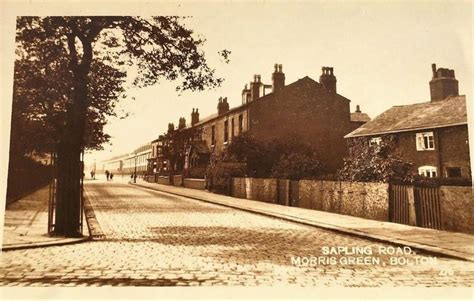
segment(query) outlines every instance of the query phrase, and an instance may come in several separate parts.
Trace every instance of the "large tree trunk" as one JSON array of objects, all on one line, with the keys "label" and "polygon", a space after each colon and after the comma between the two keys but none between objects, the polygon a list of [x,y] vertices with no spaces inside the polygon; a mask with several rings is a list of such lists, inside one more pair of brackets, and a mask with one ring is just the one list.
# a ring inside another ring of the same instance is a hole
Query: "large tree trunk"
[{"label": "large tree trunk", "polygon": [[83,140],[87,108],[87,73],[81,70],[76,70],[74,76],[75,80],[74,87],[73,101],[68,108],[67,117],[67,123],[60,143],[58,149],[58,176],[54,234],[58,236],[74,237],[83,236],[80,231],[81,211],[81,193],[80,184],[83,173],[82,163],[80,159],[81,154],[84,144]]},{"label": "large tree trunk", "polygon": [[80,178],[82,175],[80,157],[81,149],[74,145],[70,145],[63,143],[59,148],[58,152],[57,167],[58,173],[55,220],[54,234],[59,236],[74,237],[81,236],[80,229],[81,212],[80,207],[81,203]]}]

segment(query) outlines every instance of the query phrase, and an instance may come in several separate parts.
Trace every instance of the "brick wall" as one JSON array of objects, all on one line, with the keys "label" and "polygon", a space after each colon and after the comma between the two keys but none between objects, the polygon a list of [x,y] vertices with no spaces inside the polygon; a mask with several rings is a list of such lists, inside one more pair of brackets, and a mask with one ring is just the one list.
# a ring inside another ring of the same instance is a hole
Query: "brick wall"
[{"label": "brick wall", "polygon": [[276,179],[269,179],[247,178],[233,178],[232,184],[231,195],[235,197],[250,199],[255,200],[272,203],[277,203],[278,198],[277,194],[278,180]]},{"label": "brick wall", "polygon": [[[389,221],[389,184],[381,183],[322,181],[308,180],[292,181],[280,179],[233,178],[231,196],[255,200],[335,213],[382,221]],[[439,187],[440,194],[441,214],[444,230],[454,231],[474,234],[474,200],[472,187],[448,186]]]},{"label": "brick wall", "polygon": [[[212,120],[201,125],[202,129],[202,140],[206,141],[209,148],[210,149],[222,150],[226,145],[224,142],[224,124],[227,119],[228,122],[228,143],[232,142],[232,118],[234,121],[234,137],[240,135],[239,128],[239,115],[243,115],[243,131],[246,131],[248,122],[247,119],[247,112],[244,107],[243,108],[229,111],[231,112],[223,114],[218,118]],[[212,140],[212,126],[216,127],[215,128],[215,146],[213,149],[211,144]]]},{"label": "brick wall", "polygon": [[249,199],[294,206],[311,209],[355,216],[371,219],[384,221],[388,221],[388,210],[389,203],[388,184],[378,183],[368,183],[325,181],[302,180],[298,182],[294,181],[273,179],[239,178],[233,178],[232,196],[236,197]]},{"label": "brick wall", "polygon": [[242,198],[246,198],[245,179],[246,178],[233,178],[232,181],[232,189],[231,194],[233,197]]},{"label": "brick wall", "polygon": [[[447,167],[457,167],[461,168],[462,177],[470,178],[470,169],[469,146],[467,142],[468,138],[468,130],[466,125],[457,126],[428,130],[416,131],[397,134],[398,138],[397,150],[401,153],[404,159],[413,163],[413,171],[417,173],[419,167],[427,165],[436,167],[440,177],[447,177]],[[435,146],[434,150],[417,151],[416,146],[416,132],[429,132],[434,132]]]},{"label": "brick wall", "polygon": [[176,186],[182,186],[183,184],[183,176],[181,175],[177,175],[173,176],[173,185]]},{"label": "brick wall", "polygon": [[157,181],[158,184],[170,185],[170,180],[168,176],[158,176]]},{"label": "brick wall", "polygon": [[279,93],[267,95],[257,101],[249,103],[249,110],[250,134],[260,141],[268,141],[277,140],[282,142],[289,141],[296,137],[305,141],[317,152],[324,166],[332,173],[342,166],[344,157],[347,153],[346,145],[343,136],[349,133],[354,127],[350,120],[349,100],[337,94],[329,92],[311,79],[305,78],[287,87]]},{"label": "brick wall", "polygon": [[290,180],[280,179],[278,179],[278,195],[277,200],[278,204],[283,205],[289,206],[290,204]]},{"label": "brick wall", "polygon": [[299,207],[330,212],[361,217],[375,220],[388,221],[388,208],[389,204],[388,193],[388,184],[378,183],[342,182],[328,181],[319,181],[301,180],[299,183]]},{"label": "brick wall", "polygon": [[474,234],[474,212],[473,187],[440,186],[440,195],[441,213],[443,225],[443,229],[452,231],[463,232],[471,234]]},{"label": "brick wall", "polygon": [[203,190],[205,190],[206,183],[204,179],[197,179],[189,178],[185,178],[184,177],[183,182],[184,187],[189,188]]}]

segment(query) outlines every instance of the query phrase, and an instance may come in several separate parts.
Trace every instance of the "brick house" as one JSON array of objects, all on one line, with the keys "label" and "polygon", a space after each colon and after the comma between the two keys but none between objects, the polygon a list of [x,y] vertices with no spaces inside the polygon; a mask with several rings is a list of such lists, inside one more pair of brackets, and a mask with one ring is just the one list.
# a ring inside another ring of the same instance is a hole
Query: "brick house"
[{"label": "brick house", "polygon": [[350,108],[350,100],[336,92],[336,78],[333,72],[333,68],[323,67],[319,83],[307,76],[285,86],[285,76],[280,65],[275,65],[271,84],[262,83],[260,75],[254,75],[253,81],[242,90],[242,102],[240,106],[230,108],[226,97],[219,97],[216,113],[200,120],[198,110],[194,108],[191,114],[191,123],[186,125],[185,119],[180,117],[179,126],[174,131],[172,140],[180,157],[173,163],[176,171],[197,167],[205,167],[209,161],[210,154],[215,151],[221,151],[236,137],[245,132],[260,141],[283,141],[296,137],[305,141],[317,151],[323,164],[328,172],[332,173],[342,166],[343,159],[347,151],[343,136],[371,119],[366,114],[361,112],[359,108],[351,115]]},{"label": "brick house", "polygon": [[392,135],[396,137],[396,150],[402,155],[403,159],[413,163],[414,172],[428,177],[465,178],[471,178],[471,169],[469,151],[466,103],[466,97],[458,94],[458,82],[455,78],[454,71],[444,68],[436,69],[436,65],[432,64],[433,77],[430,83],[431,101],[409,105],[395,106],[345,136],[346,139],[356,139],[362,137],[368,138],[369,143],[378,144],[385,135]]}]

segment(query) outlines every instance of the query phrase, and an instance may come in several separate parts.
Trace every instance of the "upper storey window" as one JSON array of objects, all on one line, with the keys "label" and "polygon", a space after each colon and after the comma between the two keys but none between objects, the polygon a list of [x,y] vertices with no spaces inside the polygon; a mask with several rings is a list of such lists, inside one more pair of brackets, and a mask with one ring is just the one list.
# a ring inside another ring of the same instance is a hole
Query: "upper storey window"
[{"label": "upper storey window", "polygon": [[434,140],[434,136],[433,132],[424,132],[422,133],[417,133],[416,136],[416,146],[418,151],[430,150],[434,150],[435,148]]}]

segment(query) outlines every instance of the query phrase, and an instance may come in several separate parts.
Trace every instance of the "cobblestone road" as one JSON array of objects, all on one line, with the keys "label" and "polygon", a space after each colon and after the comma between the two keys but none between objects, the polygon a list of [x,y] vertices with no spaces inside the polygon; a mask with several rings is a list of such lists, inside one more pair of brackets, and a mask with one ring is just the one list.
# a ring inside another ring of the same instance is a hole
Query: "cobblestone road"
[{"label": "cobblestone road", "polygon": [[[248,286],[273,285],[370,287],[389,286],[472,286],[474,278],[474,264],[451,259],[439,258],[432,264],[402,265],[390,265],[390,257],[415,263],[421,254],[391,256],[378,253],[379,248],[389,246],[352,237],[215,205],[135,187],[122,183],[105,183],[97,181],[86,185],[86,191],[106,239],[79,244],[2,252],[0,284],[11,286],[84,286],[89,285],[134,286],[139,285],[154,286],[243,285]],[[362,256],[323,255],[322,248],[332,246],[365,248],[366,252],[373,250],[373,256],[367,256],[368,260],[381,261],[367,265],[346,263],[347,257]],[[328,264],[333,256],[336,264]]]}]

